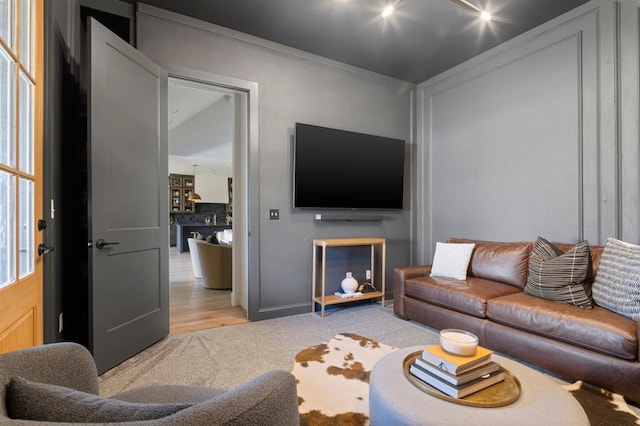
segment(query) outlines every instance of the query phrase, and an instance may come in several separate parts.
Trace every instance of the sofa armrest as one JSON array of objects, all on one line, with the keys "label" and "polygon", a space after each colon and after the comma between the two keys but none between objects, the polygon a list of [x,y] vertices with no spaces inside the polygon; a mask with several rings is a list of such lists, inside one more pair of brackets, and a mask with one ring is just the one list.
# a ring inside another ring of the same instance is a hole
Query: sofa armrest
[{"label": "sofa armrest", "polygon": [[[99,394],[99,387],[97,369],[92,355],[83,345],[68,342],[41,345],[3,354],[0,355],[0,401],[5,401],[7,386],[12,377],[20,377],[32,381],[62,386],[97,395]],[[5,404],[0,402],[0,419],[7,415]]]},{"label": "sofa armrest", "polygon": [[431,265],[420,265],[418,266],[413,266],[397,268],[394,269],[393,282],[393,290],[394,312],[397,315],[403,318],[405,317],[404,310],[405,280],[421,276],[428,276],[431,270]]},{"label": "sofa armrest", "polygon": [[295,378],[292,373],[282,370],[274,370],[263,374],[221,395],[183,410],[177,413],[159,420],[155,424],[169,425],[180,424],[225,425],[239,425],[260,424],[278,426],[291,426],[299,425],[299,418],[297,388]]}]

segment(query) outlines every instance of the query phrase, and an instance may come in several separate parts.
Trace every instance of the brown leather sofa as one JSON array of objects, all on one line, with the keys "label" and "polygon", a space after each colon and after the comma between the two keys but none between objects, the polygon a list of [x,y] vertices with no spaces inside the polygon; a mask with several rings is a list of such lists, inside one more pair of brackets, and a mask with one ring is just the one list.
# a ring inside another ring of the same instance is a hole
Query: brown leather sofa
[{"label": "brown leather sofa", "polygon": [[[393,277],[394,311],[397,315],[408,320],[414,320],[437,329],[458,328],[474,332],[479,338],[480,344],[502,354],[524,361],[573,380],[580,380],[620,394],[633,401],[640,402],[640,363],[638,358],[640,329],[640,323],[593,304],[593,309],[582,309],[572,305],[538,298],[524,292],[528,273],[528,260],[533,246],[533,242],[489,242],[450,238],[449,243],[475,242],[466,281],[430,276],[430,265],[395,268]],[[595,278],[603,246],[591,247],[591,281]],[[561,250],[565,251],[574,246],[567,244],[555,244]]]}]

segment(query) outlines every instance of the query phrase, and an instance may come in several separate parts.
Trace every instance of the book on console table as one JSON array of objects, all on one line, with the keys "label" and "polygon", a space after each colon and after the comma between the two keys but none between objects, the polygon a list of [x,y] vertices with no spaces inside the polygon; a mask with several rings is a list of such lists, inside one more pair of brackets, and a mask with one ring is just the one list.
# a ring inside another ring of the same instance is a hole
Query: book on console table
[{"label": "book on console table", "polygon": [[459,374],[453,374],[425,360],[420,357],[416,357],[413,362],[419,367],[449,383],[455,386],[458,386],[499,370],[501,365],[489,359],[487,361],[476,366]]},{"label": "book on console table", "polygon": [[504,370],[501,368],[469,382],[456,386],[421,368],[415,362],[410,365],[409,370],[412,375],[429,385],[451,397],[456,398],[462,398],[505,380]]},{"label": "book on console table", "polygon": [[480,365],[490,362],[493,351],[483,347],[478,346],[476,350],[476,354],[472,356],[461,356],[452,354],[447,352],[442,349],[441,345],[437,344],[426,347],[422,352],[422,359],[452,374],[457,375]]}]

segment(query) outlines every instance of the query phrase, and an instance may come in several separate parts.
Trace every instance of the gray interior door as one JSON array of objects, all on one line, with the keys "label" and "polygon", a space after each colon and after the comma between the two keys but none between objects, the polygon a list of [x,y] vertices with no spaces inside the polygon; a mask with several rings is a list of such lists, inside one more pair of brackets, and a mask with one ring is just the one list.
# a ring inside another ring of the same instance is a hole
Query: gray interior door
[{"label": "gray interior door", "polygon": [[88,160],[89,276],[90,344],[99,372],[104,372],[168,335],[169,330],[168,227],[167,72],[96,21],[92,19],[89,26],[90,58],[88,105]]}]

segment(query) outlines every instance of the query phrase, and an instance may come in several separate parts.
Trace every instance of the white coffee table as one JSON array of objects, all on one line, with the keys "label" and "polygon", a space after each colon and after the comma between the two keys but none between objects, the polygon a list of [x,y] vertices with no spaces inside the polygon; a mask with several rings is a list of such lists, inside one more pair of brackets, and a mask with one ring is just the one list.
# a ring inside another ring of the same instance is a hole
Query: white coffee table
[{"label": "white coffee table", "polygon": [[400,349],[386,355],[374,365],[370,378],[370,390],[369,397],[371,426],[430,425],[508,425],[557,426],[590,425],[589,421],[582,407],[572,395],[549,377],[524,365],[494,354],[493,359],[514,374],[521,384],[521,394],[518,400],[507,406],[491,408],[485,408],[466,406],[443,400],[428,394],[419,389],[404,376],[403,361],[407,355],[423,349],[423,346]]}]

